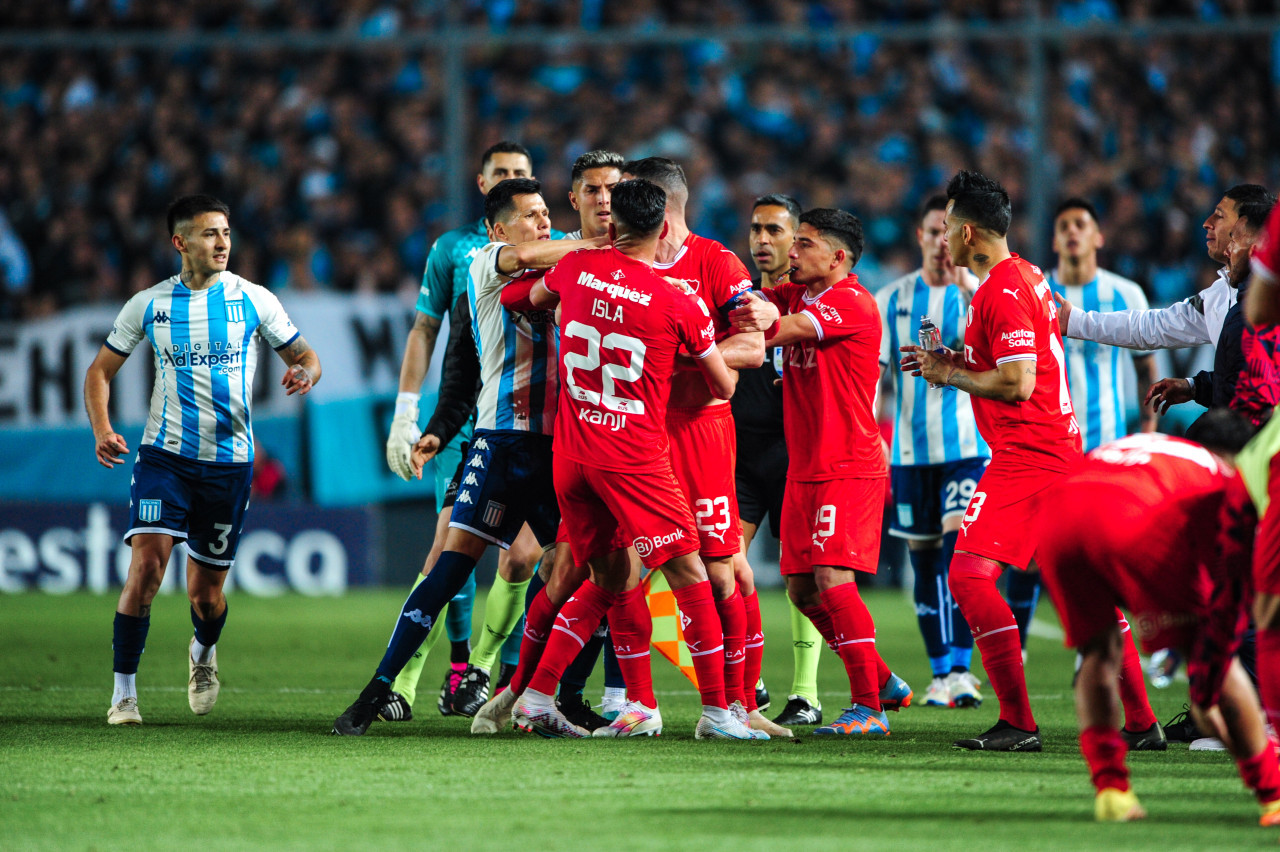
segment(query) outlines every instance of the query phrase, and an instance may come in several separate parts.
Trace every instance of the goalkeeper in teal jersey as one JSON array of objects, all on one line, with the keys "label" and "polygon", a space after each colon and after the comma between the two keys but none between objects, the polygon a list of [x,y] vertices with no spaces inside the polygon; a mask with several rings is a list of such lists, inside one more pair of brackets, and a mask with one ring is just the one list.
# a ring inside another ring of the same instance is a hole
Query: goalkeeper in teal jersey
[{"label": "goalkeeper in teal jersey", "polygon": [[[444,318],[459,297],[466,294],[470,262],[489,241],[483,217],[473,222],[442,234],[431,247],[416,308],[415,322],[409,333],[402,362],[395,414],[387,444],[387,462],[392,471],[407,481],[413,475],[409,452],[420,436],[418,401]],[[476,589],[474,575],[449,605],[444,621],[451,645],[451,666],[443,682],[437,706],[443,715],[453,715],[452,696],[468,673],[472,612]],[[499,573],[490,596],[497,603],[516,598],[523,604],[524,590],[542,552],[529,530],[524,528],[509,550],[500,553]],[[500,142],[484,151],[476,181],[482,196],[504,179],[532,177],[529,150],[515,142]],[[437,534],[448,527],[448,509],[444,504],[448,481],[460,462],[472,432],[471,422],[434,458]],[[426,657],[439,634],[435,631],[396,680],[391,702],[384,708],[383,718],[398,722],[410,718],[418,680]],[[501,643],[503,662],[513,668],[519,652],[519,633],[510,638],[501,629],[491,630],[487,620],[479,651],[496,654]],[[417,582],[435,561],[444,536],[439,533]],[[563,236],[553,230],[553,239]]]}]

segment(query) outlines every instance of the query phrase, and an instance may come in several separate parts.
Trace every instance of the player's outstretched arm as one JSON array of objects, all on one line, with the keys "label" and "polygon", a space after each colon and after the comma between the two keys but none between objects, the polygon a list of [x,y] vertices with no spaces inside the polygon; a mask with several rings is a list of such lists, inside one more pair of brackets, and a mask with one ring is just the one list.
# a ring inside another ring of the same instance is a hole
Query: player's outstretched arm
[{"label": "player's outstretched arm", "polygon": [[766,348],[763,332],[739,332],[720,342],[718,346],[727,366],[735,370],[759,368],[764,362]]},{"label": "player's outstretched arm", "polygon": [[704,354],[694,357],[704,376],[713,395],[719,399],[726,400],[731,398],[736,387],[736,373],[728,367],[720,350],[712,345]]},{"label": "player's outstretched arm", "polygon": [[288,367],[280,383],[286,388],[286,396],[296,393],[307,394],[320,379],[322,371],[318,356],[300,334],[294,341],[277,352]]},{"label": "player's outstretched arm", "polygon": [[935,353],[913,345],[905,345],[900,348],[904,355],[900,363],[902,370],[923,378],[934,384],[951,386],[979,397],[1008,402],[1028,401],[1035,389],[1037,371],[1034,359],[1007,361],[988,371],[978,372],[965,368],[962,354],[945,349]]},{"label": "player's outstretched arm", "polygon": [[108,403],[110,392],[109,385],[127,358],[103,346],[86,372],[84,387],[84,396],[86,408],[94,435],[96,457],[99,463],[108,468],[123,462],[123,455],[129,452],[125,439],[113,430],[109,418]]},{"label": "player's outstretched arm", "polygon": [[527,269],[547,269],[554,265],[566,255],[575,250],[600,247],[610,244],[607,234],[599,237],[580,240],[533,240],[515,245],[505,246],[498,252],[497,269],[501,274],[510,276]]}]

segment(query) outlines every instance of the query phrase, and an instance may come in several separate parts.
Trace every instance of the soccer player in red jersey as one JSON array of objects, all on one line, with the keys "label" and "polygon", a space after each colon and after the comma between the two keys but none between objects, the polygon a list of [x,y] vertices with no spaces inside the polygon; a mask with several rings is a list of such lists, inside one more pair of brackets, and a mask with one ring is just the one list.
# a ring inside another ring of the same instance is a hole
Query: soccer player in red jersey
[{"label": "soccer player in red jersey", "polygon": [[791,250],[790,283],[778,285],[732,311],[730,317],[739,330],[764,330],[769,344],[784,346],[784,425],[790,461],[783,507],[781,567],[791,600],[819,629],[844,663],[850,682],[852,705],[834,722],[814,729],[814,735],[889,734],[889,725],[881,703],[907,706],[911,693],[905,682],[893,675],[876,652],[874,622],[858,592],[854,572],[875,573],[878,561],[883,501],[887,470],[882,441],[874,416],[874,398],[879,377],[880,317],[875,301],[851,272],[863,249],[862,225],[855,216],[841,210],[815,209],[802,214]]},{"label": "soccer player in red jersey", "polygon": [[[670,435],[672,467],[696,520],[701,558],[706,567],[722,625],[726,696],[740,721],[779,737],[787,733],[759,714],[749,716],[755,708],[755,682],[746,683],[747,635],[760,638],[752,643],[751,653],[762,656],[763,634],[753,576],[748,562],[735,563],[741,535],[734,477],[737,439],[730,405],[711,394],[704,379],[687,359],[682,359],[672,379],[666,426]],[[750,276],[740,259],[720,243],[691,233],[684,219],[689,188],[682,167],[673,161],[658,156],[625,163],[623,176],[648,180],[666,191],[667,232],[658,245],[653,269],[690,293],[704,305],[715,323],[716,339],[726,364],[735,370],[760,367],[764,358],[764,345],[761,333],[735,334],[727,313],[740,293],[751,289]],[[636,645],[641,636],[626,637],[614,631],[615,645]],[[643,602],[638,591],[630,605],[638,607]],[[619,658],[626,676],[629,663]]]},{"label": "soccer player in red jersey", "polygon": [[[666,198],[660,186],[634,179],[616,185],[612,200],[614,246],[570,254],[531,289],[530,302],[544,309],[560,304],[562,390],[555,427],[554,462],[556,490],[575,562],[588,564],[591,576],[560,609],[537,670],[512,711],[517,725],[551,736],[582,737],[586,733],[566,721],[550,698],[563,670],[618,597],[638,589],[639,578],[626,554],[629,543],[649,568],[662,568],[685,618],[685,635],[694,659],[704,711],[695,731],[698,738],[767,739],[732,717],[724,695],[721,630],[706,572],[699,557],[695,522],[671,469],[665,413],[677,354],[682,348],[694,357],[702,378],[718,398],[731,397],[735,380],[715,344],[714,326],[704,308],[657,275],[650,266],[664,227]],[[651,683],[605,732],[612,734],[661,730]],[[645,687],[628,680],[628,694]]]},{"label": "soccer player in red jersey", "polygon": [[1070,398],[1063,349],[1050,290],[1041,270],[1009,251],[1006,236],[1012,215],[1008,195],[996,181],[975,172],[960,171],[948,185],[945,221],[947,246],[955,265],[971,269],[982,282],[969,307],[964,353],[927,352],[916,346],[903,346],[902,369],[941,385],[950,385],[970,393],[978,428],[992,450],[992,461],[968,505],[950,570],[949,586],[973,632],[1001,710],[996,726],[975,738],[955,742],[960,748],[1005,751],[1040,751],[1041,742],[1027,694],[1016,620],[995,584],[1005,565],[1030,570],[1035,550],[1034,525],[1043,490],[1081,458],[1081,441]]},{"label": "soccer player in red jersey", "polygon": [[[1196,428],[1204,446],[1177,438],[1151,434],[1134,435],[1109,443],[1088,454],[1083,463],[1049,488],[1045,500],[1053,506],[1052,519],[1042,523],[1036,557],[1066,634],[1066,645],[1077,647],[1083,658],[1076,685],[1081,747],[1096,789],[1095,814],[1099,821],[1130,821],[1146,815],[1130,785],[1117,700],[1126,640],[1115,617],[1116,606],[1126,607],[1145,650],[1174,649],[1189,661],[1193,710],[1197,723],[1229,744],[1243,780],[1262,804],[1264,825],[1280,823],[1280,771],[1252,685],[1238,660],[1233,660],[1244,613],[1242,591],[1249,572],[1248,552],[1253,533],[1250,512],[1239,510],[1250,498],[1229,463],[1251,434],[1251,428],[1235,413],[1220,410],[1208,413]],[[1206,518],[1225,519],[1220,538],[1199,534]]]}]

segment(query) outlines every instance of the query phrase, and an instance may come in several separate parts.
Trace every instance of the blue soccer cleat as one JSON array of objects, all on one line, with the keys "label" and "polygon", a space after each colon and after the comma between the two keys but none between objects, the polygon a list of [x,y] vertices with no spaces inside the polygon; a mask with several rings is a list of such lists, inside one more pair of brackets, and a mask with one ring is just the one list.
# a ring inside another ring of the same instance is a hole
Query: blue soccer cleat
[{"label": "blue soccer cleat", "polygon": [[901,678],[891,672],[885,684],[881,687],[879,696],[883,711],[897,711],[903,708],[909,707],[914,694],[909,685]]},{"label": "blue soccer cleat", "polygon": [[876,712],[864,706],[855,704],[853,707],[845,709],[839,718],[828,724],[814,729],[812,733],[816,735],[862,735],[887,736],[891,733],[889,723],[883,711]]}]

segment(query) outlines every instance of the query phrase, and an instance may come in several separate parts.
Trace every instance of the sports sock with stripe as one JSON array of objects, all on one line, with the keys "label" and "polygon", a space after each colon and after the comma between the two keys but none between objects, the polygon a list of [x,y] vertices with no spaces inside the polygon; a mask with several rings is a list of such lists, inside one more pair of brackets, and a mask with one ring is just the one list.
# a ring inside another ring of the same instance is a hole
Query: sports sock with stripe
[{"label": "sports sock with stripe", "polygon": [[224,605],[223,610],[219,615],[212,619],[208,620],[201,619],[194,606],[190,607],[190,615],[194,630],[194,643],[191,650],[194,662],[207,665],[212,655],[211,651],[219,639],[227,617],[229,606]]},{"label": "sports sock with stripe", "polygon": [[1124,713],[1124,728],[1131,732],[1145,731],[1158,722],[1150,705],[1144,679],[1145,675],[1137,648],[1129,624],[1121,612],[1117,609],[1117,615],[1122,629],[1123,655],[1119,676],[1119,691]]},{"label": "sports sock with stripe", "polygon": [[821,651],[824,641],[822,635],[809,617],[788,600],[791,626],[791,632],[793,651],[793,679],[790,694],[802,697],[815,707],[821,706],[818,697],[816,680]]},{"label": "sports sock with stripe", "polygon": [[462,553],[446,550],[440,556],[428,576],[415,586],[408,596],[395,625],[392,636],[385,653],[377,668],[377,674],[392,682],[423,644],[443,608],[473,574],[476,560]]},{"label": "sports sock with stripe", "polygon": [[608,616],[613,650],[625,684],[627,698],[654,709],[657,705],[653,690],[650,650],[653,629],[652,620],[645,598],[643,588],[639,587],[617,595]]},{"label": "sports sock with stripe", "polygon": [[578,654],[595,631],[604,615],[613,602],[614,595],[588,580],[567,600],[556,615],[541,659],[529,683],[528,688],[549,695],[554,694],[557,684],[567,667]]},{"label": "sports sock with stripe", "polygon": [[559,684],[559,695],[563,699],[573,695],[581,696],[587,681],[597,665],[602,650],[606,642],[607,631],[602,621],[594,629],[579,652],[564,671]]},{"label": "sports sock with stripe", "polygon": [[[720,621],[724,647],[724,676],[726,701],[731,704],[737,700],[746,706],[744,690],[746,627],[745,602],[735,585],[731,595],[723,601],[716,600],[715,605]],[[751,689],[754,693],[754,681]]]},{"label": "sports sock with stripe", "polygon": [[820,593],[833,628],[835,649],[844,664],[849,681],[852,702],[877,712],[881,710],[879,694],[880,680],[877,670],[881,664],[875,648],[875,630],[873,620],[860,595],[856,583],[848,582],[830,588]]},{"label": "sports sock with stripe", "polygon": [[553,604],[544,589],[540,589],[531,601],[527,612],[519,662],[509,686],[517,696],[526,688],[542,657],[559,608]]},{"label": "sports sock with stripe", "polygon": [[469,663],[488,672],[492,670],[501,647],[509,637],[523,613],[525,596],[530,580],[512,583],[496,575],[486,601],[484,625],[477,643],[470,655]]},{"label": "sports sock with stripe", "polygon": [[946,589],[946,576],[939,548],[909,549],[909,556],[915,574],[913,594],[918,625],[934,677],[943,677],[951,671],[951,653],[946,626],[950,613],[950,597]]},{"label": "sports sock with stripe", "polygon": [[684,632],[686,643],[689,647],[698,682],[698,689],[704,706],[727,708],[728,704],[725,699],[723,638],[720,621],[711,592],[709,581],[704,580],[678,589],[672,589],[684,621]]},{"label": "sports sock with stripe", "polygon": [[1083,730],[1080,735],[1080,744],[1082,753],[1089,767],[1092,781],[1096,790],[1100,792],[1105,789],[1116,789],[1123,792],[1130,790],[1129,773],[1125,762],[1127,747],[1118,730],[1108,725],[1098,725]]},{"label": "sports sock with stripe", "polygon": [[746,621],[745,665],[743,677],[744,691],[748,712],[758,710],[755,685],[759,682],[762,670],[764,638],[758,595],[754,589],[751,594],[743,598],[745,607]]}]

